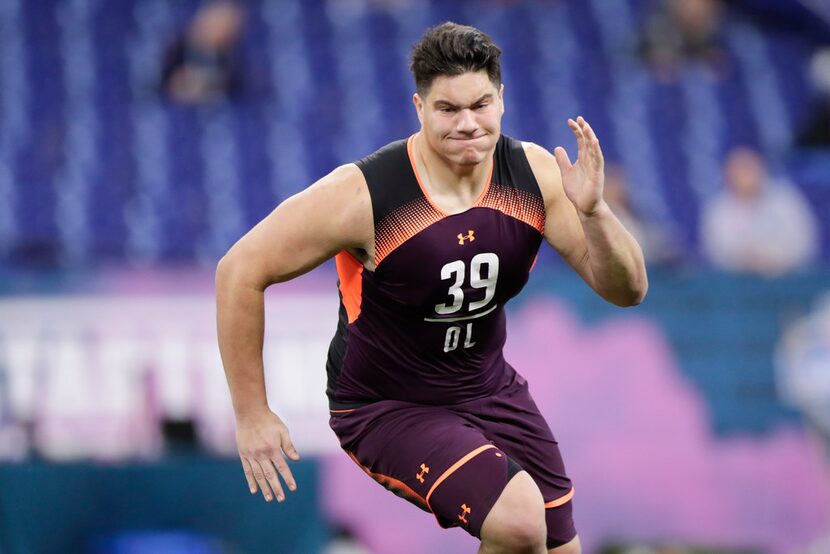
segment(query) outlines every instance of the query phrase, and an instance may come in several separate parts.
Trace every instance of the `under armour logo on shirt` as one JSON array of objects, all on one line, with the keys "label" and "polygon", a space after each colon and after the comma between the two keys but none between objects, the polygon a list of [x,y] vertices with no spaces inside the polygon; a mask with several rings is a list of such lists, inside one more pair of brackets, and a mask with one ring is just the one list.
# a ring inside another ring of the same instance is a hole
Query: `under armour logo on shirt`
[{"label": "under armour logo on shirt", "polygon": [[460,245],[464,245],[465,241],[465,240],[469,240],[471,242],[475,240],[474,231],[475,230],[469,230],[467,235],[463,235],[461,232],[457,236]]}]

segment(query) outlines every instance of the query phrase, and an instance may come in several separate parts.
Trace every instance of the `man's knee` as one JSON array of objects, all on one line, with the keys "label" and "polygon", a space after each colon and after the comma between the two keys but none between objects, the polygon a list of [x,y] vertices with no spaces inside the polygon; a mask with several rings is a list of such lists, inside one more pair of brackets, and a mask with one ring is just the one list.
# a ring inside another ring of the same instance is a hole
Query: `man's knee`
[{"label": "man's knee", "polygon": [[519,552],[536,553],[544,550],[546,535],[546,529],[543,522],[541,523],[528,519],[519,519],[518,518],[507,522],[499,529],[500,534],[497,541],[501,545],[510,548],[512,552]]},{"label": "man's knee", "polygon": [[498,500],[485,519],[481,532],[482,543],[494,551],[524,552],[533,553],[545,552],[546,528],[543,499],[538,487],[530,476],[523,470],[510,480]]}]

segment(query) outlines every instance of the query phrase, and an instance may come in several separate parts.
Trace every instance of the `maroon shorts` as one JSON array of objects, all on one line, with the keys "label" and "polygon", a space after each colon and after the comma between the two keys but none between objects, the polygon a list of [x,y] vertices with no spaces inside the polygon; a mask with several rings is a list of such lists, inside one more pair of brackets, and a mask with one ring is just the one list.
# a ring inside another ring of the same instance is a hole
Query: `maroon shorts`
[{"label": "maroon shorts", "polygon": [[376,402],[352,410],[332,411],[330,425],[338,437],[342,447],[364,471],[389,490],[434,514],[442,527],[460,526],[478,538],[485,518],[512,476],[520,470],[526,470],[540,488],[545,503],[549,548],[567,543],[576,536],[572,518],[572,484],[566,474],[557,443],[529,393],[526,381],[517,374],[512,383],[493,396],[450,406],[434,406],[389,400]]}]

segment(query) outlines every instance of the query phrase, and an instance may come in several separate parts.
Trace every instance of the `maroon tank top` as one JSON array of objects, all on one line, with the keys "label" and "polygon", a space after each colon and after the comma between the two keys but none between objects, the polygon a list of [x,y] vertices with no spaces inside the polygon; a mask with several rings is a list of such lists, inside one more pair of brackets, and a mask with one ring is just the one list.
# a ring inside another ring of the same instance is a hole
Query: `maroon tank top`
[{"label": "maroon tank top", "polygon": [[461,213],[448,215],[432,203],[422,186],[410,153],[412,138],[391,143],[356,163],[366,178],[372,202],[375,234],[375,271],[369,271],[345,250],[336,256],[341,306],[337,331],[328,352],[328,394],[331,410],[345,410],[378,400],[391,399],[426,404],[453,404],[493,394],[512,380],[516,372],[504,361],[502,350],[506,337],[504,305],[524,287],[536,257],[545,227],[544,201],[520,141],[502,135],[497,143],[486,188],[471,208]]}]

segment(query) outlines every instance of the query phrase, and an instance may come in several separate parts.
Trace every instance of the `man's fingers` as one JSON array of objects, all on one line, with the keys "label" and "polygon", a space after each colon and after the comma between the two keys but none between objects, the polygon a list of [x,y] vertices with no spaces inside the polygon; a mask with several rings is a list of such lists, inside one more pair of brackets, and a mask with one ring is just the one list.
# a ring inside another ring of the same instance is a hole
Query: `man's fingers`
[{"label": "man's fingers", "polygon": [[292,442],[287,427],[281,434],[281,443],[283,451],[294,461],[298,461],[300,458],[299,454],[294,447]]},{"label": "man's fingers", "polygon": [[277,495],[279,501],[282,491],[271,463],[267,460],[254,460],[252,464],[254,476],[261,490],[266,501],[270,502],[273,498],[272,493],[272,489]]},{"label": "man's fingers", "polygon": [[581,118],[582,124],[582,130],[589,145],[594,149],[598,149],[599,143],[597,136],[588,122]]},{"label": "man's fingers", "polygon": [[282,502],[285,496],[279,478],[277,471],[276,472],[271,459],[260,460],[260,466],[263,467],[264,476],[274,493],[278,502]]},{"label": "man's fingers", "polygon": [[275,499],[279,502],[284,502],[286,495],[284,491],[286,486],[292,491],[297,490],[297,484],[288,466],[288,460],[298,460],[299,456],[294,447],[285,424],[272,412],[269,417],[256,421],[250,420],[238,421],[237,432],[237,440],[239,452],[249,489],[254,495],[259,489],[267,503]]},{"label": "man's fingers", "polygon": [[556,160],[561,172],[565,173],[564,172],[570,169],[572,165],[569,158],[567,153],[564,148],[560,146],[555,148],[554,153]]},{"label": "man's fingers", "polygon": [[584,118],[580,116],[579,119],[579,124],[581,129],[585,135],[588,140],[595,139],[596,137],[589,123]]},{"label": "man's fingers", "polygon": [[241,462],[243,467],[243,471],[251,494],[255,494],[257,491],[257,485],[250,462],[246,458],[241,458]]},{"label": "man's fingers", "polygon": [[585,140],[584,135],[581,128],[579,124],[576,120],[568,118],[568,124],[570,128],[574,134],[577,140],[577,148],[578,154],[584,150],[585,144]]},{"label": "man's fingers", "polygon": [[278,454],[272,460],[274,465],[290,490],[292,491],[296,490],[296,481],[295,481],[288,465],[282,455]]},{"label": "man's fingers", "polygon": [[604,160],[599,141],[594,131],[588,122],[580,116],[577,122],[585,138],[587,150],[588,151],[593,162],[602,167]]}]

